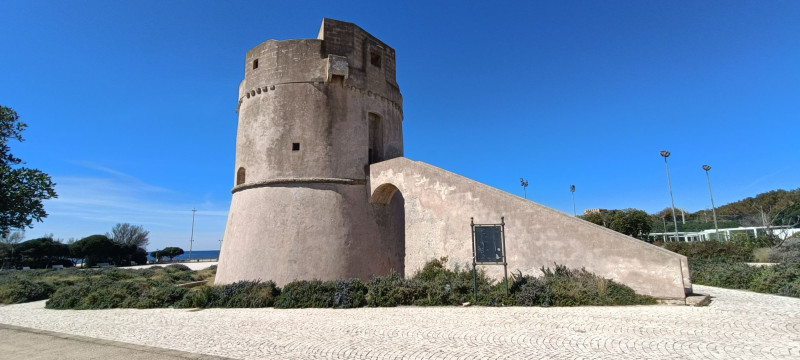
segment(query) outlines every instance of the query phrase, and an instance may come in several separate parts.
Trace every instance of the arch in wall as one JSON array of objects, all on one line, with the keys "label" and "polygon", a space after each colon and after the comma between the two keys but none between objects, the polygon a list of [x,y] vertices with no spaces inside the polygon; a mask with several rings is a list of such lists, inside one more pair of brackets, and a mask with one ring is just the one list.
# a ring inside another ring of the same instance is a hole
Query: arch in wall
[{"label": "arch in wall", "polygon": [[240,167],[237,171],[236,178],[236,185],[240,185],[245,183],[245,169],[244,167]]},{"label": "arch in wall", "polygon": [[394,194],[399,190],[396,186],[390,183],[386,183],[377,187],[372,194],[370,198],[369,202],[373,204],[379,204],[388,205],[391,201]]},{"label": "arch in wall", "polygon": [[405,230],[405,199],[396,186],[390,183],[386,183],[378,187],[373,193],[370,199],[373,208],[373,212],[379,229],[380,239],[379,247],[384,255],[380,256],[382,263],[381,268],[384,273],[389,273],[392,269],[399,274],[405,274],[405,257],[406,253]]}]

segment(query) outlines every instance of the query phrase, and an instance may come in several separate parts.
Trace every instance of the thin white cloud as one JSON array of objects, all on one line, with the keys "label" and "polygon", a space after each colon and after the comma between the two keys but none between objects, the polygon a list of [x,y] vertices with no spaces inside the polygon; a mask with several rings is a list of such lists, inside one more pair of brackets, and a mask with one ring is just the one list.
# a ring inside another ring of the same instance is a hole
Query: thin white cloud
[{"label": "thin white cloud", "polygon": [[83,167],[94,170],[114,176],[115,178],[132,184],[136,184],[138,188],[150,191],[166,192],[170,192],[171,190],[143,182],[137,178],[131,175],[90,161],[71,161],[69,162]]},{"label": "thin white cloud", "polygon": [[790,169],[793,166],[786,166],[782,168],[770,173],[763,176],[757,178],[748,184],[743,187],[742,186],[742,190],[750,189],[754,187],[760,183],[765,181],[776,176],[777,175]]},{"label": "thin white cloud", "polygon": [[179,246],[187,248],[192,228],[192,208],[196,209],[194,229],[195,249],[216,249],[225,227],[229,204],[212,202],[210,195],[204,196],[200,204],[191,202],[192,196],[179,191],[165,188],[146,183],[128,174],[91,163],[82,163],[87,167],[101,171],[105,177],[87,176],[53,176],[59,198],[45,201],[45,209],[49,215],[42,223],[35,223],[33,229],[28,230],[26,238],[31,239],[51,232],[58,238],[79,238],[109,231],[115,223],[129,223],[142,226],[151,233],[149,248],[153,249],[168,246]]}]

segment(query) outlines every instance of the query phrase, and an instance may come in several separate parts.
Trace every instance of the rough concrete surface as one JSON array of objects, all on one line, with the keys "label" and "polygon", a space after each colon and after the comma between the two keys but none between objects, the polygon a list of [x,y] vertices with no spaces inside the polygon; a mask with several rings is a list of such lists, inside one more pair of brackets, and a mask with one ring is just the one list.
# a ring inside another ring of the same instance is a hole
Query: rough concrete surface
[{"label": "rough concrete surface", "polygon": [[[405,202],[405,275],[410,276],[430,260],[446,256],[453,265],[472,264],[472,254],[470,218],[474,217],[475,224],[498,224],[504,216],[508,267],[510,272],[538,275],[541,267],[552,267],[557,264],[576,269],[583,268],[598,275],[626,284],[639,293],[663,299],[683,300],[686,293],[691,293],[691,281],[686,257],[605,228],[420,161],[413,161],[403,156],[371,165],[370,170],[371,203],[391,203],[390,198],[400,193]],[[488,275],[496,279],[503,277],[503,266],[482,266]]]},{"label": "rough concrete surface", "polygon": [[167,309],[140,310],[126,309],[85,311],[45,310],[44,301],[0,307],[0,323],[195,353],[246,359],[465,359],[481,358],[524,359],[582,358],[605,359],[659,358],[670,359],[767,359],[800,357],[800,299],[695,285],[696,290],[712,296],[711,305],[703,307],[657,305],[649,306],[552,308],[434,307],[366,308],[344,310],[322,309],[210,309],[199,311]]}]

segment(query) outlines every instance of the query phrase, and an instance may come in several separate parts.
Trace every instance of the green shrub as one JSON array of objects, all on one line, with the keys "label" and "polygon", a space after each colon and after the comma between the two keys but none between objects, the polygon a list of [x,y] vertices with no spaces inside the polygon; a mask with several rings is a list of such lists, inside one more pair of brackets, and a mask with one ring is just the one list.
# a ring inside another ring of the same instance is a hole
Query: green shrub
[{"label": "green shrub", "polygon": [[711,259],[720,258],[739,261],[750,261],[752,258],[752,254],[755,247],[742,243],[744,242],[728,241],[724,242],[716,241],[705,241],[701,242],[668,242],[664,244],[666,249],[683,255],[690,259]]},{"label": "green shrub", "polygon": [[[446,269],[447,257],[430,261],[406,283],[406,292],[412,300],[414,305],[426,306],[447,305],[459,305],[466,302],[473,302],[473,271],[467,267],[456,266],[453,270]],[[500,300],[495,297],[496,293],[492,287],[492,282],[486,275],[482,268],[477,273],[478,304],[491,305],[498,305]]]},{"label": "green shrub", "polygon": [[190,282],[195,280],[195,272],[185,265],[181,264],[172,264],[165,267],[164,270],[166,277],[168,277],[171,282],[178,283]]},{"label": "green shrub", "polygon": [[[630,288],[599,277],[584,270],[571,270],[559,265],[552,270],[543,268],[541,277],[513,275],[509,286],[510,294],[506,294],[506,282],[492,282],[481,269],[477,274],[478,300],[473,300],[473,272],[469,267],[448,269],[446,257],[429,262],[410,279],[404,279],[397,273],[371,279],[367,284],[357,279],[329,281],[297,281],[287,284],[282,292],[273,282],[244,281],[222,286],[203,286],[189,290],[175,286],[176,283],[206,279],[214,275],[214,269],[193,272],[184,266],[176,265],[139,270],[107,269],[18,272],[16,276],[0,275],[0,298],[15,302],[46,298],[53,293],[45,307],[54,309],[154,308],[175,306],[180,307],[263,307],[274,306],[278,308],[351,308],[365,306],[432,305],[459,305],[464,302],[473,302],[480,305],[495,306],[514,304],[553,306],[630,304],[651,303],[653,299],[635,294]],[[764,276],[760,283],[762,287],[782,289],[783,293],[796,293],[798,287],[784,275]]]},{"label": "green shrub", "polygon": [[[509,305],[536,306],[618,305],[645,304],[656,303],[654,298],[638,295],[628,287],[600,277],[583,270],[572,270],[557,264],[554,270],[542,268],[542,277],[536,277],[512,273],[507,296],[505,281],[494,283],[480,270],[477,274],[478,299],[475,304],[491,306]],[[452,271],[446,268],[446,257],[428,263],[410,279],[405,280],[395,273],[382,277],[373,278],[368,284],[367,300],[370,306],[420,305],[426,306],[441,305],[458,305],[464,302],[473,302],[473,275],[471,269],[455,267]]]},{"label": "green shrub", "polygon": [[124,269],[108,268],[110,269],[100,269],[96,270],[106,278],[116,281],[119,281],[131,279],[138,277],[137,271],[133,271]]},{"label": "green shrub", "polygon": [[651,297],[636,294],[634,290],[629,287],[610,280],[607,282],[606,295],[609,301],[606,303],[609,305],[640,305],[655,304],[657,300]]},{"label": "green shrub", "polygon": [[145,279],[137,279],[121,281],[116,280],[112,277],[98,277],[94,278],[87,278],[72,285],[59,288],[46,303],[46,307],[52,309],[97,309],[120,308],[160,308],[172,306],[178,301],[182,299],[186,290],[169,283]]},{"label": "green shrub", "polygon": [[82,281],[77,282],[71,286],[59,288],[46,303],[46,308],[55,309],[98,309],[120,307],[122,303],[129,295],[129,290],[128,283],[115,281],[107,277],[101,277],[99,278],[88,278]]},{"label": "green shrub", "polygon": [[217,307],[236,308],[250,308],[269,307],[273,306],[276,298],[280,293],[274,282],[270,281],[263,283],[259,281],[242,281],[225,285],[220,287]]},{"label": "green shrub", "polygon": [[332,307],[339,308],[358,308],[366,305],[366,300],[365,298],[368,290],[365,284],[359,279],[349,279],[347,280],[336,280],[334,283],[334,291]]},{"label": "green shrub", "polygon": [[549,304],[550,302],[549,296],[544,279],[530,276],[522,276],[521,273],[514,278],[514,285],[512,285],[512,291],[517,305],[526,306],[538,306],[544,303]]},{"label": "green shrub", "polygon": [[178,306],[182,308],[203,308],[212,307],[213,304],[217,303],[219,294],[213,286],[202,286],[189,290],[184,296],[182,300],[178,302]]},{"label": "green shrub", "polygon": [[[429,262],[409,279],[402,279],[399,274],[393,272],[386,276],[373,278],[367,285],[368,289],[367,300],[369,306],[386,306],[409,305],[431,306],[440,305],[459,305],[465,302],[474,302],[473,296],[473,275],[470,269],[456,266],[454,270],[450,270],[445,267],[448,258],[441,258]],[[505,283],[501,282],[493,285],[482,269],[477,272],[478,299],[477,304],[493,306],[514,303],[506,298]]]},{"label": "green shrub", "polygon": [[780,264],[775,266],[770,266],[759,268],[752,278],[749,288],[750,290],[758,292],[784,295],[791,296],[798,296],[798,294],[793,295],[792,288],[796,289],[800,283],[800,267],[795,264]]},{"label": "green shrub", "polygon": [[374,277],[366,284],[368,291],[365,299],[368,306],[373,307],[392,307],[403,304],[410,303],[413,299],[406,299],[404,295],[405,281],[397,272],[393,271],[387,276]]},{"label": "green shrub", "polygon": [[291,282],[284,286],[274,305],[277,308],[324,308],[329,306],[327,305],[333,301],[330,301],[332,289],[328,288],[321,280],[311,280],[309,281],[303,280]]},{"label": "green shrub", "polygon": [[509,280],[508,293],[506,283],[504,280],[491,285],[489,291],[486,293],[478,292],[478,300],[477,304],[488,306],[499,306],[512,305],[516,303],[515,298],[515,293],[512,292],[510,288],[511,284],[511,280]]},{"label": "green shrub", "polygon": [[48,283],[40,281],[33,281],[24,278],[20,278],[15,281],[11,281],[0,284],[0,303],[5,304],[11,304],[42,300],[46,299],[53,293],[53,288]]},{"label": "green shrub", "polygon": [[122,307],[145,308],[160,308],[173,306],[183,299],[188,290],[184,288],[169,284],[159,283],[161,284],[153,284],[139,294],[138,298],[135,303],[130,303],[130,306],[124,306]]},{"label": "green shrub", "polygon": [[520,274],[512,276],[514,281],[511,287],[514,292],[514,299],[517,305],[528,306],[570,306],[593,305],[623,305],[652,304],[656,302],[654,298],[637,294],[629,287],[598,276],[583,269],[577,270],[569,269],[565,266],[556,264],[554,269],[546,268],[541,269],[543,276],[539,277],[525,276]]},{"label": "green shrub", "polygon": [[775,266],[753,267],[741,262],[712,260],[689,260],[693,283],[733,289],[739,289],[787,296],[800,297],[800,263],[783,263]]},{"label": "green shrub", "polygon": [[800,281],[794,281],[784,285],[779,288],[777,292],[778,295],[796,297],[800,298]]},{"label": "green shrub", "polygon": [[154,267],[146,269],[97,269],[85,270],[76,279],[61,283],[46,304],[46,308],[59,309],[94,309],[117,308],[160,308],[174,306],[183,300],[188,290],[175,286],[176,284],[195,280],[198,276],[197,272],[192,271],[184,265],[171,265],[166,267]]},{"label": "green shrub", "polygon": [[772,262],[789,263],[800,263],[800,239],[796,238],[792,238],[785,241],[781,246],[775,247],[770,249],[767,255],[768,260]]},{"label": "green shrub", "polygon": [[758,269],[741,262],[727,260],[713,259],[691,259],[689,262],[692,282],[697,284],[721,287],[735,289],[749,289],[751,281]]},{"label": "green shrub", "polygon": [[189,271],[192,271],[189,267],[183,264],[170,264],[165,267],[165,269],[169,272]]},{"label": "green shrub", "polygon": [[358,279],[351,279],[347,280],[323,281],[317,280],[305,281],[295,281],[288,284],[283,288],[274,305],[277,308],[351,308],[360,307],[366,305],[366,295],[368,290],[366,285]]},{"label": "green shrub", "polygon": [[40,300],[51,297],[47,307],[61,309],[79,308],[84,309],[122,307],[149,308],[173,306],[176,302],[182,299],[187,290],[174,287],[175,284],[198,280],[204,280],[214,276],[215,269],[207,269],[199,271],[191,271],[188,267],[181,265],[171,265],[165,268],[155,267],[144,269],[122,269],[114,268],[92,269],[37,270],[0,272],[0,303],[10,303]]}]

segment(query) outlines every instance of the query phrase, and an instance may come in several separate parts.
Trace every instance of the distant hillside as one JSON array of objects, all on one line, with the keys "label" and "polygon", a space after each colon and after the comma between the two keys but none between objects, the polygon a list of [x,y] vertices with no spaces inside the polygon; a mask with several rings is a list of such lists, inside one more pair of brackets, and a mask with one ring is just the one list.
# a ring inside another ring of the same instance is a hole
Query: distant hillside
[{"label": "distant hillside", "polygon": [[[788,191],[780,189],[759,194],[754,197],[749,197],[738,201],[723,205],[717,208],[717,214],[728,220],[736,220],[744,226],[759,226],[763,225],[765,221],[774,225],[790,224],[796,222],[800,213],[800,188]],[[704,211],[699,211],[694,214],[700,214]]]},{"label": "distant hillside", "polygon": [[[721,206],[716,208],[719,228],[723,228],[744,226],[785,225],[800,226],[800,188],[788,191],[780,189],[763,193]],[[679,231],[687,231],[691,232],[714,228],[712,210],[706,209],[691,213],[676,209]],[[664,232],[675,231],[672,221],[671,208],[668,207],[652,215],[652,232]]]}]

